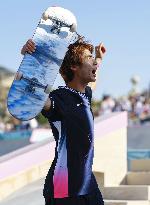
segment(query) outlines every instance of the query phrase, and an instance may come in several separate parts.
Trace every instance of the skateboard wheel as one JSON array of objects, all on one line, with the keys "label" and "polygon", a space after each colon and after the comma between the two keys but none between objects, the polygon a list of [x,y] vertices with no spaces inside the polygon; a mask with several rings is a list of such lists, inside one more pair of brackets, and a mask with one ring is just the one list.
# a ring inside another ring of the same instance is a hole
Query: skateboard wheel
[{"label": "skateboard wheel", "polygon": [[77,27],[76,24],[72,24],[70,27],[70,31],[72,32],[76,32]]},{"label": "skateboard wheel", "polygon": [[42,18],[46,21],[49,17],[48,13],[46,12],[44,12],[42,16]]},{"label": "skateboard wheel", "polygon": [[17,72],[15,76],[15,80],[21,80],[22,76],[23,78],[23,73],[21,72]]},{"label": "skateboard wheel", "polygon": [[50,94],[51,90],[51,86],[49,85],[47,85],[44,92],[47,94]]}]

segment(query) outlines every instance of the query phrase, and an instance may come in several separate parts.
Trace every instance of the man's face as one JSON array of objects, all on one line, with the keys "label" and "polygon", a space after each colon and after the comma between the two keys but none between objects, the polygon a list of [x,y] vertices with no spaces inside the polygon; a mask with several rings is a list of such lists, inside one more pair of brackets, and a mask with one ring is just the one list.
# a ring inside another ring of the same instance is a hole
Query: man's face
[{"label": "man's face", "polygon": [[76,75],[80,78],[83,83],[95,82],[96,81],[96,77],[97,65],[94,58],[91,53],[88,49],[85,49],[83,53],[83,63],[76,71]]}]

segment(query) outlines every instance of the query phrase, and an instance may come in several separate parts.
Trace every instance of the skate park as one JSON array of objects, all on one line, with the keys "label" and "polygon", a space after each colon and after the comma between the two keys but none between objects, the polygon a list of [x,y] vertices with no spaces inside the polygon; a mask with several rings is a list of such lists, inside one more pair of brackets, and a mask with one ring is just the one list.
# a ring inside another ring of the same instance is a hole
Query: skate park
[{"label": "skate park", "polygon": [[[41,116],[34,118],[39,123],[33,122],[33,127],[27,122],[19,122],[10,116],[7,107],[7,94],[13,80],[16,72],[22,60],[21,49],[27,40],[32,37],[35,28],[45,8],[55,5],[66,8],[72,11],[77,18],[77,31],[81,34],[85,36],[86,40],[96,45],[100,42],[104,43],[107,51],[97,75],[97,82],[93,97],[92,107],[95,119],[94,127],[94,148],[93,171],[104,199],[106,205],[146,205],[150,204],[150,197],[149,193],[150,181],[150,93],[149,62],[150,51],[149,46],[150,27],[148,27],[150,16],[149,10],[150,4],[148,0],[141,2],[128,1],[124,2],[85,1],[78,1],[73,2],[66,0],[59,2],[55,0],[50,2],[46,0],[37,2],[31,0],[29,5],[26,1],[2,1],[0,15],[1,19],[6,19],[1,21],[1,34],[0,43],[1,47],[0,60],[0,205],[6,205],[10,204],[15,205],[45,205],[43,194],[43,190],[45,178],[53,160],[56,144],[49,125]],[[56,87],[62,83],[59,78]]]},{"label": "skate park", "polygon": [[[148,159],[148,147],[146,142],[145,145],[146,150],[142,143],[140,148],[138,143],[134,143],[133,144],[133,139],[127,142],[127,130],[128,124],[126,111],[100,117],[95,119],[95,143],[93,167],[93,172],[98,182],[99,188],[101,189],[106,205],[118,205],[137,204],[142,205],[149,204],[149,196],[148,192],[150,183],[149,179],[150,169],[150,159]],[[27,145],[17,150],[1,156],[0,161],[1,178],[0,181],[0,204],[6,205],[11,203],[17,205],[21,204],[23,205],[27,203],[30,204],[44,205],[44,199],[42,193],[44,183],[44,179],[53,160],[55,147],[55,142],[53,138],[47,139],[40,142]],[[130,145],[130,153],[127,157],[127,150]],[[135,150],[139,151],[139,155],[135,154]],[[136,149],[132,149],[134,144]],[[143,152],[140,156],[140,153],[143,149]]]}]

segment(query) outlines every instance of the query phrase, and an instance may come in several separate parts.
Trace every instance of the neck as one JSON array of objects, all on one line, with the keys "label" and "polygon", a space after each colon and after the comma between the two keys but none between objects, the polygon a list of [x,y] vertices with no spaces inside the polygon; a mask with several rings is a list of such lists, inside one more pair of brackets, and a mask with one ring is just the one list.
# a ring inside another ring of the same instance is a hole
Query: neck
[{"label": "neck", "polygon": [[75,81],[76,80],[72,80],[72,81],[67,83],[67,86],[76,90],[83,93],[85,92],[85,89],[87,85],[87,83],[83,83]]}]

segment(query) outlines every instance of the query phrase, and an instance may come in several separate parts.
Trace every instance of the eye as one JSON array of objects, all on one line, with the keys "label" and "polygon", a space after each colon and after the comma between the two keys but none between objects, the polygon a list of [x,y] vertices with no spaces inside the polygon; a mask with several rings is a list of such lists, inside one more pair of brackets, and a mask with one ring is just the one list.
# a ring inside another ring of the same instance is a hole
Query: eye
[{"label": "eye", "polygon": [[86,57],[89,59],[89,60],[93,58],[92,54],[91,56]]}]

